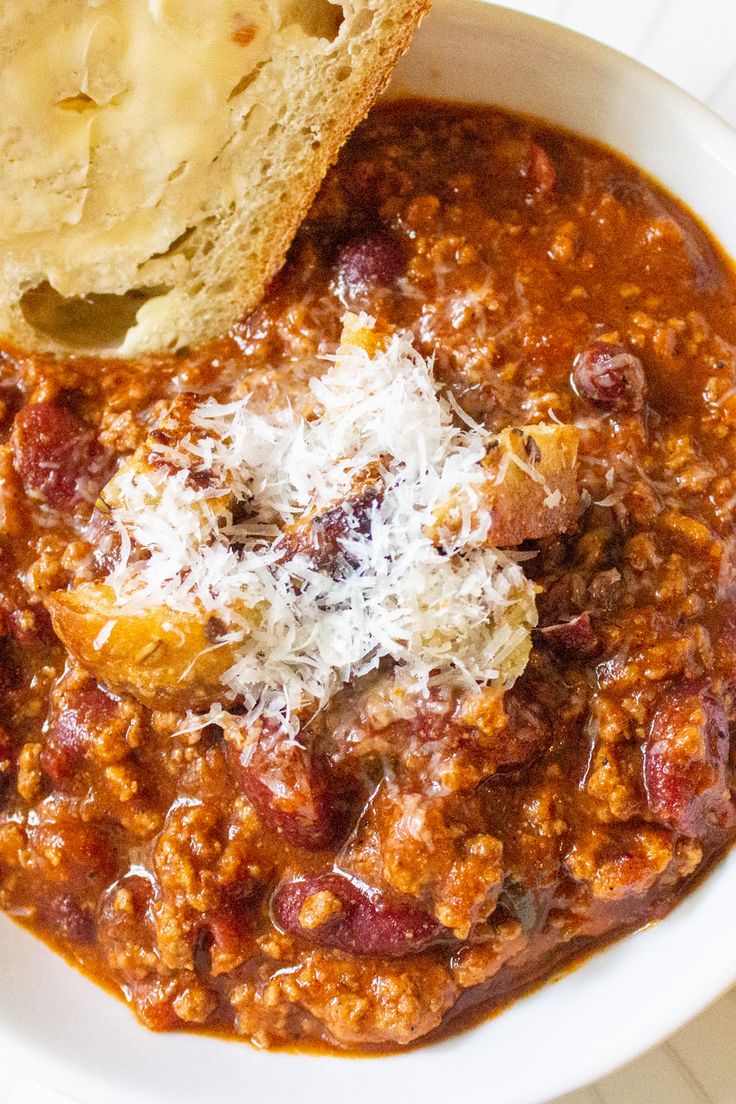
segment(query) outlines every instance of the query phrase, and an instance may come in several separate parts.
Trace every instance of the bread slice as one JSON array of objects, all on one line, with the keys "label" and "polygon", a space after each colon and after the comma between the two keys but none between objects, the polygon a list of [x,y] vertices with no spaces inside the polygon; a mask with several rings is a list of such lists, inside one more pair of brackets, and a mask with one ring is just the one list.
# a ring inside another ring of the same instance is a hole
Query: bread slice
[{"label": "bread slice", "polygon": [[73,349],[129,356],[199,343],[225,329],[255,303],[283,261],[288,246],[338,148],[381,91],[430,0],[4,0],[0,12],[0,335],[29,350],[67,351]]}]

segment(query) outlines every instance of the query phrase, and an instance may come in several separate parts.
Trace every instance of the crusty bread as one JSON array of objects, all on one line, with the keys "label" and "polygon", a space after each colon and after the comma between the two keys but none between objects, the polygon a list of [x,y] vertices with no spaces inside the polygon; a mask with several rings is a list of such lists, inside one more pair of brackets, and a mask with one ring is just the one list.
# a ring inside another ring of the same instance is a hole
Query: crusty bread
[{"label": "crusty bread", "polygon": [[0,334],[26,349],[111,351],[124,356],[200,343],[227,327],[256,302],[281,263],[297,227],[340,146],[380,92],[430,0],[4,0],[0,14]]}]

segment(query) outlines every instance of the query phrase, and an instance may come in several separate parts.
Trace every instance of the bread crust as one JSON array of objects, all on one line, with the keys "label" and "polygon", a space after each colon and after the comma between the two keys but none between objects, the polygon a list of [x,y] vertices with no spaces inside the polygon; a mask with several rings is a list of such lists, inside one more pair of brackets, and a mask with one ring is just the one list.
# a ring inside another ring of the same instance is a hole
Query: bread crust
[{"label": "bread crust", "polygon": [[[129,357],[199,344],[225,330],[258,302],[282,263],[294,235],[340,147],[388,82],[393,66],[409,44],[414,29],[429,6],[429,0],[342,0],[343,20],[335,39],[277,40],[271,57],[258,68],[244,95],[242,128],[231,134],[223,150],[208,168],[204,201],[191,209],[163,210],[169,249],[151,251],[151,241],[123,240],[110,245],[109,227],[96,238],[86,233],[87,250],[72,249],[60,263],[54,235],[19,235],[0,230],[3,265],[0,277],[0,332],[11,342],[30,351],[66,352],[75,349]],[[327,0],[301,0],[309,6]],[[139,199],[131,194],[132,211]]]}]

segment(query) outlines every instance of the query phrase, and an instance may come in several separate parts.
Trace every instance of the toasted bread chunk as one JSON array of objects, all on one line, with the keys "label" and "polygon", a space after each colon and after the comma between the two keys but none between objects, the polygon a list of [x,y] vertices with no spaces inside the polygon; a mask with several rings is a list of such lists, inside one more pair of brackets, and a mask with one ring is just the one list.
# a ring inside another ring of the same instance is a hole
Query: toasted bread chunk
[{"label": "toasted bread chunk", "polygon": [[[189,393],[182,393],[174,399],[163,417],[138,448],[125,460],[100,492],[96,507],[104,515],[114,510],[126,512],[130,509],[140,509],[140,501],[132,508],[128,497],[132,483],[146,487],[147,504],[153,507],[159,503],[165,484],[160,477],[162,472],[172,474],[181,469],[182,458],[177,453],[177,447],[184,438],[194,441],[205,435],[191,420],[197,406],[197,398]],[[220,515],[231,506],[232,495],[210,496],[202,504]],[[209,473],[205,471],[192,471],[189,476],[194,480],[206,481]]]},{"label": "toasted bread chunk", "polygon": [[377,98],[429,0],[207,0],[9,0],[0,9],[0,256],[0,334],[27,350],[83,350],[132,355],[201,342],[224,330],[256,302],[282,262],[290,242],[339,146]]},{"label": "toasted bread chunk", "polygon": [[503,548],[515,547],[526,540],[538,539],[571,529],[577,521],[579,504],[576,476],[578,433],[575,427],[566,425],[536,425],[505,429],[490,440],[485,464],[490,476],[478,492],[474,490],[475,501],[463,488],[437,517],[436,528],[437,540],[450,543],[464,522],[474,528],[481,513],[490,514],[490,525],[485,539],[488,546]]},{"label": "toasted bread chunk", "polygon": [[506,429],[498,435],[498,457],[489,452],[487,463],[497,474],[484,488],[485,503],[491,510],[492,522],[487,541],[495,547],[511,547],[530,539],[538,539],[570,530],[577,523],[579,504],[576,476],[578,433],[575,427],[567,425],[537,425]]},{"label": "toasted bread chunk", "polygon": [[234,645],[217,641],[224,628],[216,617],[179,612],[162,606],[129,613],[117,603],[114,590],[107,584],[89,583],[68,591],[55,592],[46,600],[55,631],[73,656],[91,672],[100,683],[116,693],[127,693],[153,709],[179,709],[207,707],[216,697],[226,701],[227,693],[220,680],[235,660]]}]

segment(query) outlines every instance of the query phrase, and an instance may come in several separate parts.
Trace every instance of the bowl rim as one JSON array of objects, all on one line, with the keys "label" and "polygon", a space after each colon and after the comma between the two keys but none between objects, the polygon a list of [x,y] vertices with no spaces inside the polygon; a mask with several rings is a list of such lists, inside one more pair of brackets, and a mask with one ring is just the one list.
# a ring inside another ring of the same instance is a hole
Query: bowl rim
[{"label": "bowl rim", "polygon": [[[540,991],[564,986],[585,974],[591,962],[602,969],[589,972],[615,974],[618,962],[629,957],[629,947],[645,948],[642,954],[667,959],[667,953],[678,953],[678,939],[672,932],[691,928],[698,914],[724,894],[736,909],[736,852],[732,851],[664,921],[629,936],[596,954],[558,983],[549,982],[531,996],[523,998],[500,1016],[457,1036],[405,1053],[357,1064],[339,1056],[260,1054],[246,1045],[194,1035],[152,1036],[136,1023],[131,1013],[120,1001],[110,1019],[121,1024],[123,1016],[134,1025],[130,1038],[152,1037],[158,1046],[160,1065],[175,1061],[178,1043],[184,1038],[190,1050],[206,1064],[225,1051],[210,1048],[245,1049],[272,1072],[255,1077],[253,1096],[268,1092],[274,1101],[292,1101],[303,1071],[315,1069],[323,1091],[341,1091],[351,1085],[348,1070],[360,1071],[358,1079],[388,1093],[386,1079],[376,1071],[407,1070],[406,1084],[424,1092],[426,1104],[438,1103],[444,1097],[425,1093],[412,1067],[420,1064],[432,1078],[446,1062],[457,1068],[457,1086],[472,1104],[489,1101],[488,1083],[470,1085],[465,1093],[462,1063],[470,1050],[475,1064],[495,1025],[515,1022]],[[720,949],[718,959],[693,953],[688,991],[673,986],[657,1007],[658,1015],[644,1025],[634,1016],[631,1023],[622,1023],[616,1043],[608,1051],[576,1055],[576,1063],[535,1069],[533,1058],[516,1083],[500,1087],[503,1095],[494,1096],[494,1104],[539,1104],[599,1079],[650,1049],[711,1004],[736,981],[736,942],[713,939]],[[690,116],[736,177],[736,132],[713,110],[647,66],[610,47],[549,20],[479,0],[435,0],[429,20],[502,26],[522,36],[539,35],[606,68],[615,68],[623,81],[630,79],[672,102],[674,108]],[[91,1052],[59,1054],[45,1048],[41,1031],[28,1032],[10,1023],[4,1010],[0,1012],[0,1057],[24,1074],[88,1104],[159,1104],[174,1097],[157,1084],[152,1092],[112,1083],[106,1073],[90,1063]],[[55,973],[54,961],[66,972],[70,967],[36,940],[33,954],[49,966],[49,982]],[[84,978],[82,984],[109,1002],[110,997]],[[0,919],[3,936],[17,927],[5,917]],[[273,1083],[288,1069],[285,1091]],[[300,1104],[312,1104],[312,1097],[303,1094]],[[362,1089],[355,1085],[356,1100],[362,1100]],[[582,985],[583,993],[596,986]]]}]

